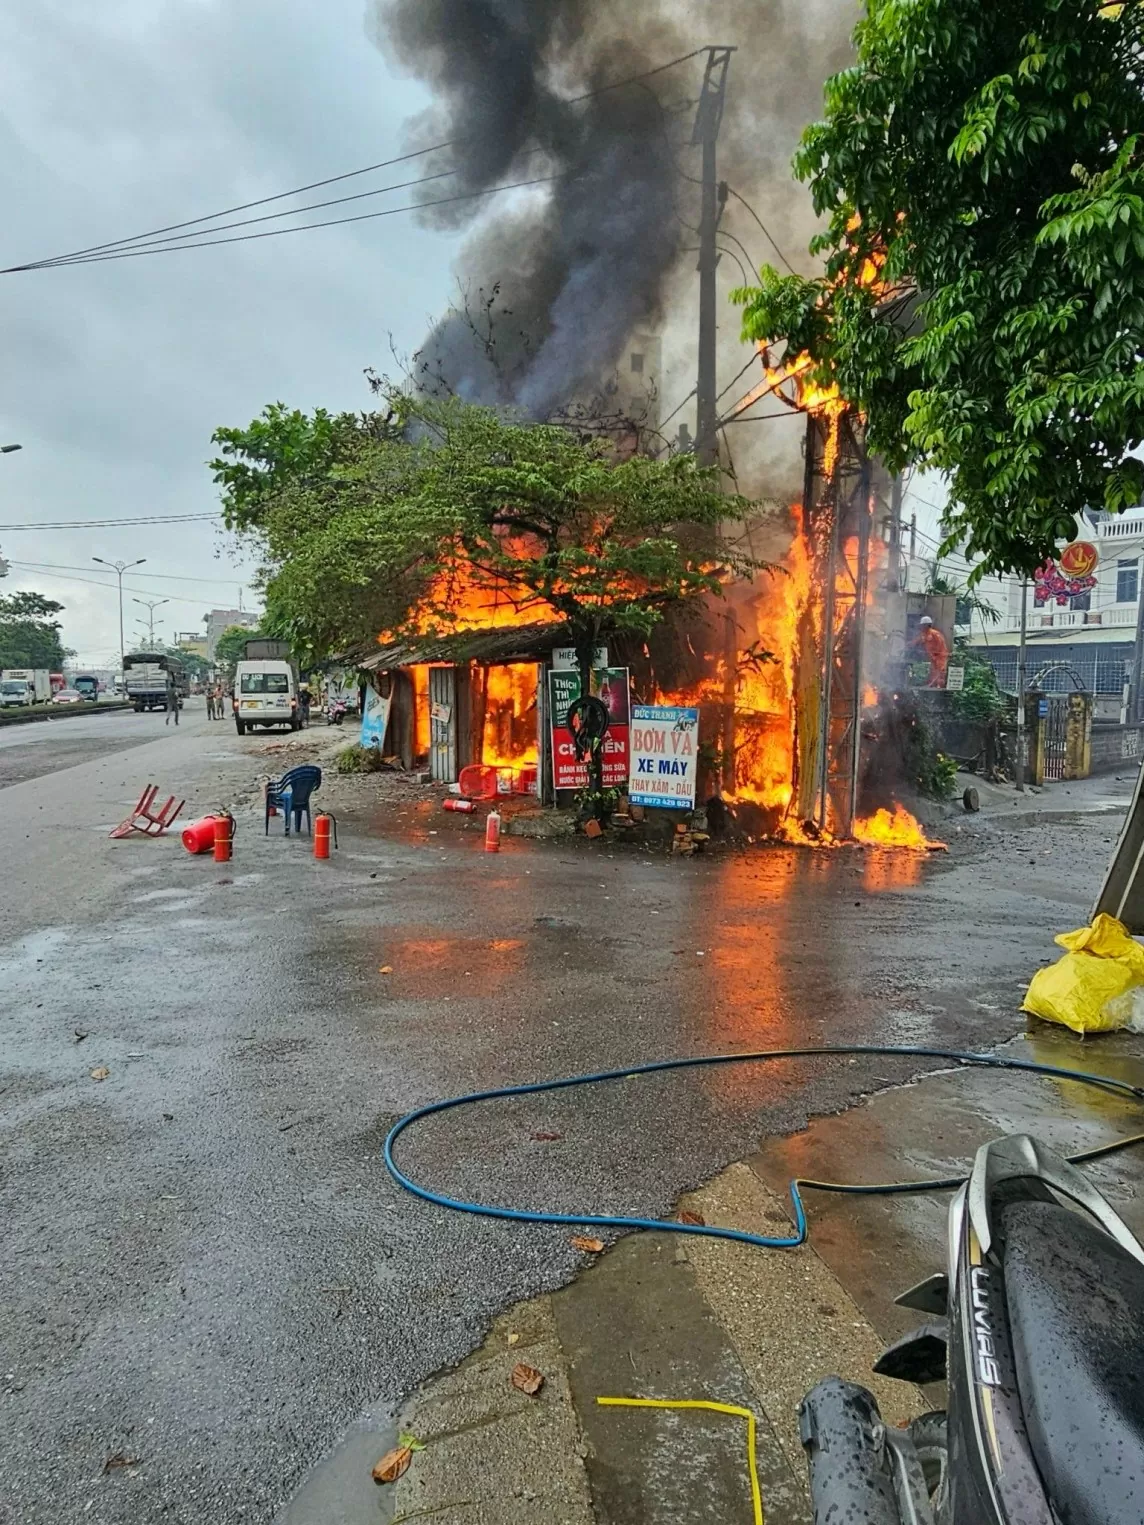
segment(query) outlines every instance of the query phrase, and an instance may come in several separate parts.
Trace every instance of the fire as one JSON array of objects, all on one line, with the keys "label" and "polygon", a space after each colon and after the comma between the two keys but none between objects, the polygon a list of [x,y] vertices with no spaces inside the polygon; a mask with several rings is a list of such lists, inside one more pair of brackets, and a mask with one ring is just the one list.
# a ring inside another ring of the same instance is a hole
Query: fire
[{"label": "fire", "polygon": [[538,755],[537,736],[537,702],[538,680],[536,664],[516,663],[482,668],[478,674],[477,689],[483,704],[482,761],[491,766],[519,768],[536,764]]},{"label": "fire", "polygon": [[[424,634],[516,627],[542,623],[557,623],[561,616],[525,584],[482,572],[459,550],[435,576],[404,629],[405,633]],[[383,632],[378,640],[383,645],[394,638],[391,632]]]},{"label": "fire", "polygon": [[913,815],[900,804],[895,804],[892,811],[881,807],[872,815],[854,821],[853,834],[856,841],[866,846],[905,848],[924,851],[934,848],[943,849],[945,844],[928,841],[921,825]]}]

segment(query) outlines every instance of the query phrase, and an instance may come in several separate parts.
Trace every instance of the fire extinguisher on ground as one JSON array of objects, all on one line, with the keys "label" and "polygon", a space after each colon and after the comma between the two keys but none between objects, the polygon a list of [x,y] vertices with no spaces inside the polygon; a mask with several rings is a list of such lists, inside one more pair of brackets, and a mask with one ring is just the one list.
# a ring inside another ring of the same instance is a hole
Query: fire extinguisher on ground
[{"label": "fire extinguisher on ground", "polygon": [[231,861],[233,842],[236,830],[236,822],[231,814],[225,810],[215,816],[214,839],[214,860],[221,863]]},{"label": "fire extinguisher on ground", "polygon": [[313,852],[315,859],[328,859],[330,855],[331,833],[334,849],[338,846],[337,838],[336,817],[330,812],[318,811],[314,817],[313,832]]}]

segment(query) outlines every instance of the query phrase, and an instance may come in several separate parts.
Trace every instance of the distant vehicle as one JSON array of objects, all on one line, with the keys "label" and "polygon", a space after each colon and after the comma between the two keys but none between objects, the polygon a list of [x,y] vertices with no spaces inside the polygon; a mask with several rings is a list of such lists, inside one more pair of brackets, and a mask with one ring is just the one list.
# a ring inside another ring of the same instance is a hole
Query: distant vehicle
[{"label": "distant vehicle", "polygon": [[53,695],[61,689],[68,686],[65,676],[62,672],[59,673],[53,672],[49,674],[49,678],[51,689]]},{"label": "distant vehicle", "polygon": [[298,674],[292,663],[285,660],[242,660],[236,666],[232,701],[237,733],[241,736],[252,726],[287,726],[293,731],[301,728],[298,694]]},{"label": "distant vehicle", "polygon": [[136,712],[166,707],[168,673],[174,680],[179,697],[186,697],[188,691],[185,671],[181,663],[163,653],[143,652],[128,654],[124,659],[124,675],[127,697],[132,700]]},{"label": "distant vehicle", "polygon": [[76,704],[85,702],[85,696],[75,688],[63,688],[53,695],[51,700],[52,704]]},{"label": "distant vehicle", "polygon": [[22,679],[2,679],[0,683],[0,707],[31,706],[34,702],[34,695],[27,681]]},{"label": "distant vehicle", "polygon": [[94,675],[79,675],[74,679],[73,688],[80,693],[82,698],[90,702],[98,702],[99,681]]},{"label": "distant vehicle", "polygon": [[51,674],[45,669],[13,669],[0,671],[0,682],[23,682],[26,687],[25,697],[20,702],[30,704],[47,702],[52,696]]}]

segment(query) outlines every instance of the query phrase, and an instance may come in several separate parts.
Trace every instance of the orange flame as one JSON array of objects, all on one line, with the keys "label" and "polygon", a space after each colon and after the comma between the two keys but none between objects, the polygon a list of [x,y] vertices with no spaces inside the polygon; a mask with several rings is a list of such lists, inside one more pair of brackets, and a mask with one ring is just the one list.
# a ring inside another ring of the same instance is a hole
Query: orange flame
[{"label": "orange flame", "polygon": [[945,844],[928,841],[921,825],[913,815],[900,804],[895,804],[892,812],[885,808],[879,809],[870,816],[854,821],[853,834],[856,841],[869,846],[907,848],[924,851],[932,848],[943,849]]},{"label": "orange flame", "polygon": [[487,765],[518,768],[536,764],[538,755],[537,738],[537,666],[529,662],[483,667],[477,676],[484,702],[484,721],[482,733],[482,761]]}]

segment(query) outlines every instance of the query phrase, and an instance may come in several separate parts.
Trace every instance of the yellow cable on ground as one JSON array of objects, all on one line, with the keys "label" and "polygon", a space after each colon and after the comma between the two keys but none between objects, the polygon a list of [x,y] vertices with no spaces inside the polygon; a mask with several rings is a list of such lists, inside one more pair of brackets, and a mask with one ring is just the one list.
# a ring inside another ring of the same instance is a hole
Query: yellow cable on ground
[{"label": "yellow cable on ground", "polygon": [[638,1408],[652,1408],[682,1410],[704,1410],[743,1418],[747,1421],[748,1465],[754,1515],[754,1525],[764,1525],[764,1514],[758,1477],[756,1454],[757,1424],[753,1411],[743,1407],[706,1400],[663,1400],[647,1398],[605,1397],[596,1398],[598,1406],[620,1406]]}]

